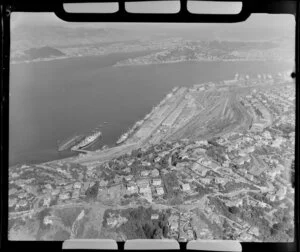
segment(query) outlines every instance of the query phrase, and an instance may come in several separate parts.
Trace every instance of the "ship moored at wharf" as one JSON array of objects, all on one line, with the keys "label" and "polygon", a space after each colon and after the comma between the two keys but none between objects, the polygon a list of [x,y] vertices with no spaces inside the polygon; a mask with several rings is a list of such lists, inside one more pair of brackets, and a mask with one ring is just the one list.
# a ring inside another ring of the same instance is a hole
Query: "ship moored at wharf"
[{"label": "ship moored at wharf", "polygon": [[74,146],[79,143],[83,140],[85,136],[83,135],[77,135],[73,136],[65,140],[60,143],[59,142],[58,151],[65,151],[70,149]]},{"label": "ship moored at wharf", "polygon": [[100,137],[102,136],[102,135],[101,131],[96,131],[91,134],[87,136],[78,144],[72,147],[71,150],[76,150],[85,148],[89,146],[93,143]]}]

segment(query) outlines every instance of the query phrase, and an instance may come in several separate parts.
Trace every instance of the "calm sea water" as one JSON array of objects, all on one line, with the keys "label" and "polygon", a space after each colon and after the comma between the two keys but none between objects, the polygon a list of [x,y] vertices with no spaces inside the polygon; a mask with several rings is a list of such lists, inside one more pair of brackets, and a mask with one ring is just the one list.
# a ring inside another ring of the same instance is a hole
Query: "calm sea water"
[{"label": "calm sea water", "polygon": [[57,141],[61,141],[75,134],[87,133],[102,124],[103,138],[97,147],[101,147],[102,144],[113,145],[120,135],[137,121],[142,118],[175,86],[191,86],[196,83],[208,81],[216,81],[233,78],[236,72],[252,74],[263,73],[276,73],[280,71],[292,70],[292,66],[271,62],[187,62],[172,64],[141,66],[113,67],[111,66],[119,60],[139,55],[131,53],[132,54],[117,54],[105,56],[74,58],[61,60],[11,65],[9,141],[9,154],[10,164],[42,162],[69,156],[70,153],[57,153]]}]

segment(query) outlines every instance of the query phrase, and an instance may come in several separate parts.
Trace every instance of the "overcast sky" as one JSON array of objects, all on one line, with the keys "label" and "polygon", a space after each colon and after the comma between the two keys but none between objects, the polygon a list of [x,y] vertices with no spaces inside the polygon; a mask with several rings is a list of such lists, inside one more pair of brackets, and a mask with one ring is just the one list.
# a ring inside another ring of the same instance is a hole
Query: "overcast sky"
[{"label": "overcast sky", "polygon": [[[12,16],[11,25],[12,29],[21,25],[28,25],[33,27],[38,26],[46,26],[53,25],[66,26],[72,28],[76,28],[81,26],[97,28],[104,27],[110,28],[139,29],[142,27],[152,28],[156,30],[163,28],[173,29],[175,27],[178,29],[184,29],[198,27],[200,26],[205,27],[215,26],[215,24],[159,24],[155,23],[151,24],[148,23],[139,25],[131,23],[124,24],[116,23],[69,23],[61,20],[52,13],[13,13]],[[246,22],[230,24],[217,24],[220,26],[234,28],[261,29],[272,29],[287,30],[294,29],[295,25],[295,21],[293,15],[280,14],[276,15],[266,14],[255,14],[250,16]],[[193,4],[189,8],[195,12],[200,12],[202,11],[211,13],[215,11],[221,11],[224,13],[238,13],[242,7],[238,5],[232,4],[225,8],[222,4],[216,8],[216,6],[212,6],[210,1],[209,5],[203,1],[200,6],[195,5],[200,2],[189,2]],[[173,2],[165,2],[155,6],[143,2],[144,6],[137,5],[137,3],[133,3],[130,10],[133,11],[139,10],[152,11],[162,11],[177,12],[179,9],[179,3]],[[99,10],[99,6],[92,5],[89,3],[88,7],[84,7],[88,5],[70,5],[65,7],[66,11],[79,12],[89,12],[92,10]],[[114,11],[117,10],[115,6],[109,7],[101,5],[102,12],[106,12],[110,10]]]}]

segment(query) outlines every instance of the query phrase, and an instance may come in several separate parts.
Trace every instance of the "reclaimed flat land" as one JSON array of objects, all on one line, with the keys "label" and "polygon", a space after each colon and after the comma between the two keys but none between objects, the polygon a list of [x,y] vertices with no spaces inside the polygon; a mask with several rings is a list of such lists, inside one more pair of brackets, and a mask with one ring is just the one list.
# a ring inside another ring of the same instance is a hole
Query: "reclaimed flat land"
[{"label": "reclaimed flat land", "polygon": [[80,163],[85,165],[98,164],[145,146],[152,144],[156,144],[162,141],[174,141],[185,138],[201,140],[223,135],[233,131],[242,131],[249,130],[252,124],[255,120],[254,116],[241,104],[239,100],[250,92],[255,87],[257,90],[270,88],[270,85],[248,86],[242,86],[237,82],[230,85],[226,85],[226,89],[221,85],[214,87],[210,87],[200,91],[196,88],[190,88],[182,87],[172,92],[156,107],[151,112],[148,116],[143,119],[140,125],[122,145],[105,150],[90,152],[87,154],[72,158],[72,162]]}]

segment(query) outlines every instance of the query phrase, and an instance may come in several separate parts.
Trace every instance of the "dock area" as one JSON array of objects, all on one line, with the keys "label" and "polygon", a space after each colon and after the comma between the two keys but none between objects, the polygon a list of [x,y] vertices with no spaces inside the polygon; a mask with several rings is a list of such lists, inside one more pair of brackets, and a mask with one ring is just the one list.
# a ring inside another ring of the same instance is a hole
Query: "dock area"
[{"label": "dock area", "polygon": [[[275,83],[269,83],[261,84],[257,82],[250,83],[240,79],[236,79],[220,83],[206,82],[208,83],[196,84],[191,88],[185,87],[175,88],[148,114],[143,119],[138,122],[127,132],[123,134],[117,143],[126,144],[140,143],[141,145],[156,144],[162,141],[172,141],[183,138],[204,139],[214,136],[220,136],[234,130],[239,130],[248,129],[251,125],[251,115],[245,112],[245,108],[240,104],[240,97],[244,97],[248,90],[254,87],[259,89],[271,87]],[[259,109],[263,111],[268,111],[264,108]]]},{"label": "dock area", "polygon": [[83,140],[84,136],[85,135],[76,135],[71,137],[59,144],[58,151],[62,151],[70,149],[75,145],[79,143],[79,142]]}]

